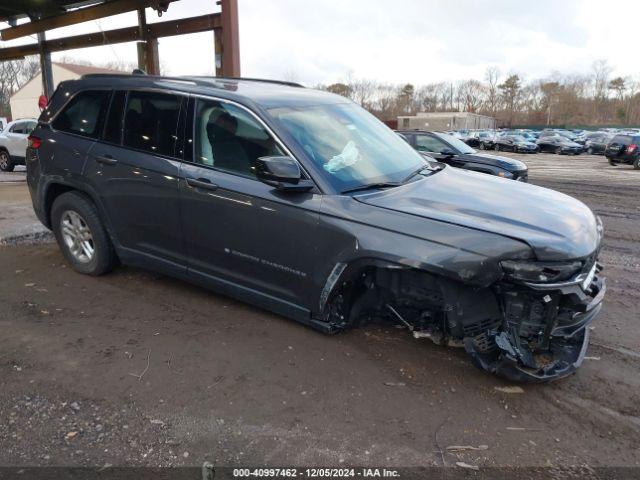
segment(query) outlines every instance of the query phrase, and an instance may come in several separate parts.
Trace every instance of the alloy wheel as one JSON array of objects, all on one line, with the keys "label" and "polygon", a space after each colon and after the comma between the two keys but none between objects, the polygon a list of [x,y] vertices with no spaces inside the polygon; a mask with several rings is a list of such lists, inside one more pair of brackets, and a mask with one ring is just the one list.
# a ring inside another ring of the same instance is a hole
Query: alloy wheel
[{"label": "alloy wheel", "polygon": [[0,151],[0,169],[2,170],[6,170],[9,164],[9,156],[6,151],[2,151],[1,153]]},{"label": "alloy wheel", "polygon": [[93,259],[95,252],[95,247],[93,237],[88,225],[84,219],[76,212],[72,210],[66,210],[61,217],[61,231],[63,239],[73,257],[78,261],[84,263],[88,263]]}]

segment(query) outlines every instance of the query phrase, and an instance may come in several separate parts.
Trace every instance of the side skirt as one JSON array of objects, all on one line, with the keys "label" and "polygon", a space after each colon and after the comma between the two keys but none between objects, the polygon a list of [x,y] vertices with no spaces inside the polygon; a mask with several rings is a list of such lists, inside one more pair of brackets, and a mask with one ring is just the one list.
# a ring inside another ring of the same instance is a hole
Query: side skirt
[{"label": "side skirt", "polygon": [[279,315],[292,319],[325,333],[335,333],[328,323],[317,320],[313,318],[310,310],[301,306],[227,280],[174,263],[150,254],[119,246],[116,250],[122,263],[132,266],[155,271],[193,284],[211,290],[215,292],[258,307]]}]

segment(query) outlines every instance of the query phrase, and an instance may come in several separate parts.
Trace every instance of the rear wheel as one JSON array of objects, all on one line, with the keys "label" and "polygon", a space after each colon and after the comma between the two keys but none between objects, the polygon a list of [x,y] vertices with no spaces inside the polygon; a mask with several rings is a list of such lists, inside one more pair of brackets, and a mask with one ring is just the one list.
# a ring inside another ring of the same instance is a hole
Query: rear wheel
[{"label": "rear wheel", "polygon": [[633,163],[633,168],[637,170],[640,169],[640,157],[638,157]]},{"label": "rear wheel", "polygon": [[3,171],[8,172],[12,172],[14,169],[14,165],[9,154],[6,150],[2,150],[1,152],[0,150],[0,170]]},{"label": "rear wheel", "polygon": [[105,228],[93,203],[80,193],[76,192],[69,192],[61,195],[54,201],[51,213],[52,227],[58,243],[64,255],[75,270],[81,273],[97,276],[109,272],[115,266],[116,256]]},{"label": "rear wheel", "polygon": [[614,159],[609,158],[608,161],[611,166],[616,166],[617,164],[618,163],[613,160]]},{"label": "rear wheel", "polygon": [[590,147],[587,149],[587,153],[591,155],[595,154],[594,153],[594,151],[592,147]]}]

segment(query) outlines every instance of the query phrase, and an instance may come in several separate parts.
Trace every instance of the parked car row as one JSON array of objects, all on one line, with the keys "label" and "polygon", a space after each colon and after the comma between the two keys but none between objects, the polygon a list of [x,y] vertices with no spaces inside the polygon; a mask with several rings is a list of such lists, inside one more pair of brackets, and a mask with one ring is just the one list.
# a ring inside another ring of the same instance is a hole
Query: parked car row
[{"label": "parked car row", "polygon": [[419,130],[396,132],[415,149],[428,159],[432,159],[452,166],[524,182],[528,182],[528,169],[526,164],[515,159],[478,152],[467,144],[454,136],[444,133]]},{"label": "parked car row", "polygon": [[526,129],[508,130],[447,131],[446,134],[481,150],[487,150],[508,151],[518,153],[536,153],[540,152],[571,155],[578,155],[584,152],[593,155],[605,155],[611,165],[623,164],[630,164],[639,170],[640,144],[640,129],[605,129],[598,131],[574,130],[548,128],[539,131]]}]

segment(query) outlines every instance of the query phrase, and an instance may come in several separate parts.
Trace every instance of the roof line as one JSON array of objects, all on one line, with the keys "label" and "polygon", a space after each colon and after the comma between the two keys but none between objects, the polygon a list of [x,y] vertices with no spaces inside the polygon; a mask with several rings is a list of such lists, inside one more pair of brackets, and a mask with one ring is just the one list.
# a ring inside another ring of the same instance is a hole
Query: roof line
[{"label": "roof line", "polygon": [[200,80],[241,81],[277,84],[300,88],[306,88],[300,83],[270,79],[265,79],[245,77],[226,77],[204,76],[169,76],[138,74],[134,75],[125,73],[92,73],[83,75],[82,78],[109,77],[117,76],[118,77],[128,77],[154,79],[179,81]]}]

